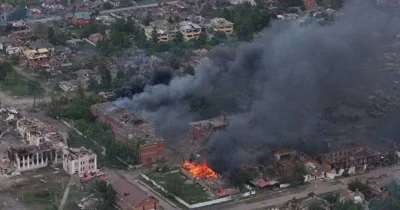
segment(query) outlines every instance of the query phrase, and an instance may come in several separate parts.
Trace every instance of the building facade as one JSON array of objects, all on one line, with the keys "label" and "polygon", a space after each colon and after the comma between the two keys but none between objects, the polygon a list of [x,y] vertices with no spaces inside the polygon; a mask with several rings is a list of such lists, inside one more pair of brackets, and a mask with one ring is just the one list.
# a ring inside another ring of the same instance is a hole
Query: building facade
[{"label": "building facade", "polygon": [[216,32],[224,32],[225,34],[230,35],[233,33],[233,23],[223,18],[215,18],[211,20],[211,26],[213,31]]},{"label": "building facade", "polygon": [[19,172],[23,172],[37,169],[46,167],[51,164],[60,164],[62,161],[61,150],[54,147],[53,142],[44,142],[38,146],[34,145],[25,146],[19,147],[10,147],[8,151],[8,156],[13,168]]},{"label": "building facade", "polygon": [[180,31],[183,35],[184,39],[187,41],[195,39],[197,39],[200,35],[202,31],[202,28],[198,25],[188,21],[184,21],[180,23]]},{"label": "building facade", "polygon": [[89,23],[90,21],[90,13],[88,12],[76,12],[78,13],[74,13],[72,20],[72,24],[79,25],[85,25]]},{"label": "building facade", "polygon": [[199,140],[212,134],[216,131],[220,130],[224,130],[229,124],[225,113],[221,113],[223,114],[219,117],[214,118],[206,120],[198,121],[189,123],[189,131],[190,139],[193,140]]},{"label": "building facade", "polygon": [[63,167],[66,172],[71,175],[73,174],[77,174],[81,175],[89,171],[92,172],[96,172],[97,170],[97,156],[92,150],[82,147],[80,148],[70,148],[63,150]]},{"label": "building facade", "polygon": [[147,166],[156,163],[158,159],[164,152],[164,139],[156,135],[156,127],[154,123],[140,117],[135,113],[127,109],[119,108],[115,106],[113,102],[103,102],[105,103],[96,104],[91,107],[91,112],[93,116],[97,117],[98,120],[109,125],[114,134],[115,140],[129,144],[138,146],[137,154],[143,166]]}]

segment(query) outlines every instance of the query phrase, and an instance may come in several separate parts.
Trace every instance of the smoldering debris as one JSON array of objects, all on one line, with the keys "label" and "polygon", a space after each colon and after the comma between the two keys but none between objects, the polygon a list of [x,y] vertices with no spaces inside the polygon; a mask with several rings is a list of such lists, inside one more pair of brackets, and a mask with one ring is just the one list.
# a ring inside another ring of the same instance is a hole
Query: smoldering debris
[{"label": "smoldering debris", "polygon": [[135,95],[126,103],[115,102],[122,106],[144,111],[148,117],[161,127],[167,124],[168,129],[162,129],[161,135],[171,135],[186,129],[187,123],[197,115],[190,113],[184,99],[190,96],[210,97],[216,94],[235,94],[240,102],[246,105],[250,117],[243,121],[231,124],[225,132],[219,132],[212,136],[208,143],[210,151],[207,158],[215,170],[227,170],[231,167],[252,159],[254,155],[245,152],[246,146],[272,143],[276,145],[291,143],[315,132],[318,121],[325,105],[343,98],[350,98],[361,103],[367,101],[371,81],[374,77],[374,71],[362,68],[361,64],[370,57],[375,55],[381,46],[396,36],[399,22],[396,18],[381,12],[369,4],[357,3],[344,5],[342,18],[333,24],[325,27],[313,25],[302,27],[296,22],[275,22],[264,31],[262,36],[251,43],[246,43],[234,49],[226,47],[213,49],[210,59],[198,65],[194,76],[174,77],[168,84],[146,85],[141,93]]}]

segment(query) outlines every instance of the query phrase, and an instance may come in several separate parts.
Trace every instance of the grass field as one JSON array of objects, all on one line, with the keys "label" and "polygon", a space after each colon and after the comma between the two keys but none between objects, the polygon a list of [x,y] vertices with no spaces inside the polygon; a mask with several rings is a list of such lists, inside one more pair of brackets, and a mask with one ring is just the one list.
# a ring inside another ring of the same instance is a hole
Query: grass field
[{"label": "grass field", "polygon": [[[0,89],[7,94],[13,96],[29,96],[31,95],[31,91],[27,80],[21,76],[14,72],[10,72],[7,76],[4,81],[0,83]],[[37,96],[39,96],[43,94],[43,89],[39,86],[41,85],[37,85]]]},{"label": "grass field", "polygon": [[214,199],[207,194],[207,190],[197,183],[192,181],[191,179],[182,174],[178,172],[178,173],[167,174],[157,173],[151,173],[146,175],[152,179],[168,191],[171,192],[175,192],[176,196],[180,198],[190,204],[193,204],[208,201]]}]

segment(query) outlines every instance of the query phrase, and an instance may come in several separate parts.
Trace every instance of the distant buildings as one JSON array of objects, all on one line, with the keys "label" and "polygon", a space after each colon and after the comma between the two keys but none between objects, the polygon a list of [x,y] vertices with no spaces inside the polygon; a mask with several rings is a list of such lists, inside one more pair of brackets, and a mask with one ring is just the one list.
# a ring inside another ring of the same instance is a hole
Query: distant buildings
[{"label": "distant buildings", "polygon": [[150,22],[149,26],[145,28],[145,34],[147,39],[150,40],[153,38],[153,31],[156,30],[157,36],[158,41],[160,42],[173,40],[175,37],[176,32],[178,32],[179,31],[177,25],[169,23],[168,21],[164,20],[158,20]]},{"label": "distant buildings", "polygon": [[85,25],[89,23],[90,19],[90,13],[88,12],[76,12],[78,13],[74,13],[72,20],[72,24],[79,25]]},{"label": "distant buildings", "polygon": [[216,32],[220,31],[225,33],[225,34],[229,35],[233,33],[233,23],[223,18],[215,18],[211,20],[211,24],[210,24],[213,31]]},{"label": "distant buildings", "polygon": [[98,43],[96,42],[103,40],[103,35],[102,35],[99,33],[93,33],[95,34],[91,34],[88,38],[90,41],[96,44]]}]

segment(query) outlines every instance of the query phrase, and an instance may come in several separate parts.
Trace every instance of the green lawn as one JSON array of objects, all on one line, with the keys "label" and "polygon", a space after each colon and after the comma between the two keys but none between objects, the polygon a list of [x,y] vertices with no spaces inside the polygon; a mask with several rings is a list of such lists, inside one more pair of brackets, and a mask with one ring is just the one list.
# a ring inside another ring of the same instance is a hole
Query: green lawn
[{"label": "green lawn", "polygon": [[[170,192],[177,192],[176,195],[177,196],[185,201],[190,204],[193,204],[208,201],[214,199],[207,194],[207,190],[200,185],[184,175],[180,173],[175,173],[166,175],[159,173],[151,173],[146,175],[152,179],[160,185]],[[175,185],[170,183],[176,183]]]},{"label": "green lawn", "polygon": [[[29,96],[31,95],[31,91],[28,85],[28,80],[27,80],[21,76],[14,72],[10,72],[7,76],[4,81],[0,84],[0,89],[6,93],[6,94],[14,96]],[[37,89],[38,87],[37,94],[38,96],[42,94],[43,94],[43,89],[38,84]]]},{"label": "green lawn", "polygon": [[62,198],[63,194],[63,193],[62,189],[39,189],[35,192],[31,192],[23,194],[19,199],[24,203],[31,207],[33,209],[53,209],[54,206],[58,206]]}]

